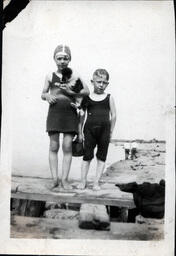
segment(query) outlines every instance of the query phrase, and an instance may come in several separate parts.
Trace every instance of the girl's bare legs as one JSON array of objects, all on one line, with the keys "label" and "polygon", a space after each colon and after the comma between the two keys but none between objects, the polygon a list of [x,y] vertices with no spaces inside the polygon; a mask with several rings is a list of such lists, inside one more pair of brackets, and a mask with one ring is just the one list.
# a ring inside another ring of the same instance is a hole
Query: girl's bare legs
[{"label": "girl's bare legs", "polygon": [[87,180],[87,176],[90,165],[90,162],[92,161],[84,161],[83,159],[81,169],[81,182],[78,186],[77,188],[80,189],[85,189]]},{"label": "girl's bare legs", "polygon": [[72,187],[68,182],[68,177],[71,165],[72,159],[72,141],[74,136],[71,134],[65,134],[67,133],[63,134],[63,145],[62,143],[63,154],[62,171],[62,185],[64,189],[72,189]]},{"label": "girl's bare legs", "polygon": [[105,162],[101,161],[102,160],[97,159],[97,163],[96,174],[93,187],[93,190],[99,190],[101,189],[99,183],[99,181],[102,175],[103,171],[105,167]]},{"label": "girl's bare legs", "polygon": [[49,154],[49,161],[50,169],[53,180],[53,184],[52,188],[56,187],[56,185],[57,187],[59,183],[58,176],[58,159],[59,143],[59,133],[55,133],[55,134],[50,135],[50,139]]}]

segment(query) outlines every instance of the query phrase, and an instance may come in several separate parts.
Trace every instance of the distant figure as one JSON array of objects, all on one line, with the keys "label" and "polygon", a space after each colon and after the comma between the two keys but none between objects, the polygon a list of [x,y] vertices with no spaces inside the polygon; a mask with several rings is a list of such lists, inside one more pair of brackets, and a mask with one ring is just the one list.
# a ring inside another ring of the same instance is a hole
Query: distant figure
[{"label": "distant figure", "polygon": [[131,149],[130,143],[126,143],[128,142],[124,143],[125,155],[125,160],[128,160],[130,155],[130,147]]},{"label": "distant figure", "polygon": [[132,143],[127,143],[129,142],[124,143],[125,155],[125,160],[131,159],[132,160],[135,158],[137,158],[137,154],[136,156],[137,152],[138,144],[136,141],[132,141]]},{"label": "distant figure", "polygon": [[132,159],[137,158],[136,152],[137,154],[138,143],[135,141],[134,140],[131,144],[131,159],[134,160]]},{"label": "distant figure", "polygon": [[94,90],[91,94],[83,99],[83,107],[87,112],[87,117],[84,128],[84,153],[82,165],[81,170],[81,182],[78,188],[83,189],[86,187],[87,177],[91,161],[94,156],[94,150],[97,145],[97,151],[96,155],[97,159],[97,163],[96,174],[93,186],[93,190],[100,190],[99,181],[103,172],[107,155],[109,143],[113,132],[116,121],[116,110],[114,101],[113,97],[109,94],[105,93],[105,89],[106,89],[109,83],[109,76],[108,72],[104,69],[97,69],[93,74],[93,78],[91,81]]},{"label": "distant figure", "polygon": [[[58,45],[55,50],[53,57],[57,67],[56,71],[46,76],[45,83],[42,93],[42,99],[47,101],[49,104],[49,109],[47,119],[47,126],[46,130],[48,133],[50,141],[49,150],[49,162],[51,174],[52,174],[53,182],[51,189],[58,186],[61,184],[64,189],[71,189],[72,187],[68,182],[68,177],[70,169],[72,158],[72,140],[75,135],[79,135],[81,141],[82,132],[79,124],[79,118],[76,111],[71,105],[75,101],[77,97],[81,97],[89,95],[89,90],[87,86],[83,83],[79,77],[72,74],[72,70],[66,69],[71,61],[71,52],[69,47],[64,45]],[[58,153],[60,145],[60,133],[63,133],[63,137],[62,148],[63,152],[62,171],[62,178],[61,183],[59,183],[58,176]],[[79,81],[78,88],[81,82],[82,89],[80,91],[73,88],[77,80]]]}]

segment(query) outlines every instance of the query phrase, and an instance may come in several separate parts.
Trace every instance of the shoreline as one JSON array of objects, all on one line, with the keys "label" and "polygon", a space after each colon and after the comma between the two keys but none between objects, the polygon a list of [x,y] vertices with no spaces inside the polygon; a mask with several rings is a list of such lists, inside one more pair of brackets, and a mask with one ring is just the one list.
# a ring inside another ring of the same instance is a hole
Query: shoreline
[{"label": "shoreline", "polygon": [[134,141],[138,143],[149,143],[147,144],[156,143],[161,143],[166,144],[166,141],[164,140],[160,140],[154,139],[150,140],[136,139],[132,140],[128,139],[130,140],[126,139],[111,139],[111,143],[117,143],[119,142],[124,143],[128,142],[129,143]]}]

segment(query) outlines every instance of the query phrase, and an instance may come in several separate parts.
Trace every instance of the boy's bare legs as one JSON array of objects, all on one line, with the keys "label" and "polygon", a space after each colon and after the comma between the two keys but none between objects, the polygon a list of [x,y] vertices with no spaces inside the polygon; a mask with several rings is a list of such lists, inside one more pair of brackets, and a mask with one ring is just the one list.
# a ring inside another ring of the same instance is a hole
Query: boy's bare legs
[{"label": "boy's bare legs", "polygon": [[102,160],[97,159],[97,163],[96,174],[93,186],[93,190],[99,190],[101,189],[99,183],[99,181],[102,175],[103,171],[105,167],[105,162],[101,161]]},{"label": "boy's bare legs", "polygon": [[59,133],[55,133],[55,134],[50,135],[50,139],[49,154],[49,161],[50,169],[53,181],[53,186],[51,188],[57,187],[59,185],[58,174],[58,158],[59,142]]},{"label": "boy's bare legs", "polygon": [[92,161],[84,161],[83,159],[81,169],[81,182],[78,186],[77,188],[80,189],[85,189],[87,180],[87,176],[90,165],[90,162]]},{"label": "boy's bare legs", "polygon": [[62,147],[63,151],[63,155],[62,170],[62,185],[64,189],[72,189],[72,187],[68,182],[68,177],[71,165],[72,159],[72,145],[73,135],[69,134],[63,134],[63,143]]}]

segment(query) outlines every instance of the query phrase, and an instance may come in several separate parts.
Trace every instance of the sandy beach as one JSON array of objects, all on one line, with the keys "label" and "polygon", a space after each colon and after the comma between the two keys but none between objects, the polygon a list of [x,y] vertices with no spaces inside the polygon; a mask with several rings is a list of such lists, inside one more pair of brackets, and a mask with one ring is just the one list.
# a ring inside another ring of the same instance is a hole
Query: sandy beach
[{"label": "sandy beach", "polygon": [[[166,151],[165,147],[165,143],[140,143],[138,149],[137,158],[133,160],[122,160],[114,162],[111,166],[107,167],[106,171],[103,176],[103,180],[107,182],[114,183],[126,183],[135,181],[138,183],[149,182],[153,183],[161,181],[160,180],[165,178],[165,155]],[[116,148],[122,145],[121,143],[116,143]]]}]

